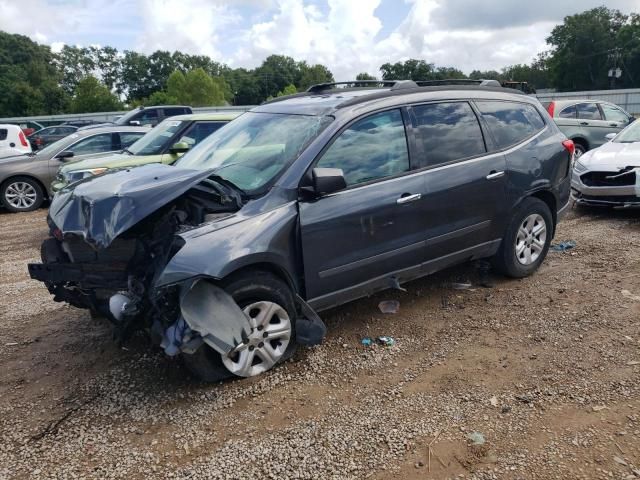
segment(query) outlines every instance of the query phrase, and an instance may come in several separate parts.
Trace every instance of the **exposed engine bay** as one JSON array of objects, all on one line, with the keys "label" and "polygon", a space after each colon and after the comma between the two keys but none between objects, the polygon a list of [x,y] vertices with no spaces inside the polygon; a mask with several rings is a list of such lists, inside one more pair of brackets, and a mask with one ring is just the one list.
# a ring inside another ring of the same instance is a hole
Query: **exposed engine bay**
[{"label": "exposed engine bay", "polygon": [[[117,338],[123,340],[136,330],[146,329],[167,354],[192,353],[205,343],[222,355],[228,355],[249,339],[251,331],[249,319],[229,295],[204,276],[191,278],[184,282],[156,288],[156,283],[169,261],[186,244],[180,234],[231,216],[243,207],[247,199],[234,185],[208,172],[178,169],[161,165],[149,165],[137,169],[117,172],[74,185],[58,193],[52,203],[48,219],[51,237],[44,241],[41,248],[42,264],[29,264],[30,277],[44,282],[55,301],[68,303],[107,318],[114,324]],[[318,343],[324,335],[324,325],[313,311],[307,311],[307,323],[312,316],[314,334],[303,328],[301,338],[314,337],[306,343]]]}]

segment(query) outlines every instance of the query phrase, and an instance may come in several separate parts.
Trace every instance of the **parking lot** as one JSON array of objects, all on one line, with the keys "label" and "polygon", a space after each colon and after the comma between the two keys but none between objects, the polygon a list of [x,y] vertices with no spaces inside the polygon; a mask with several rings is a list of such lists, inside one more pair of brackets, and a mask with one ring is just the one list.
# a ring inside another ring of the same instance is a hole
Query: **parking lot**
[{"label": "parking lot", "polygon": [[[211,385],[198,384],[178,362],[168,360],[140,336],[119,347],[111,340],[109,326],[90,318],[87,312],[53,301],[41,283],[29,279],[25,263],[38,258],[40,242],[46,235],[45,210],[24,214],[0,213],[0,319],[0,415],[0,478],[422,478],[640,478],[640,273],[640,223],[636,212],[571,211],[559,227],[555,241],[574,239],[578,246],[568,253],[551,252],[537,275],[519,281],[495,277],[493,288],[476,287],[477,273],[470,264],[407,285],[408,292],[388,291],[323,314],[330,331],[323,345],[310,349],[301,348],[290,362],[260,377]],[[390,335],[397,341],[394,347],[361,346],[362,336]],[[380,314],[377,304],[388,299],[400,300],[400,312],[390,315]],[[468,434],[481,433],[486,443],[472,446]],[[450,282],[472,282],[471,290],[454,290]]]}]

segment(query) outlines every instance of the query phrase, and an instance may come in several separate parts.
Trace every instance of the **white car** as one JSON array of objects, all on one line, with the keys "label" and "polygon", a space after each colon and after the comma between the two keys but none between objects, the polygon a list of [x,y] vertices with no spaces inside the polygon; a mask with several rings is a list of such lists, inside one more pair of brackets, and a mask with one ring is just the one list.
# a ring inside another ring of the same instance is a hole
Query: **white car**
[{"label": "white car", "polygon": [[5,124],[0,124],[0,158],[23,154],[27,154],[32,152],[32,148],[21,128],[17,125]]},{"label": "white car", "polygon": [[609,141],[600,147],[586,152],[576,160],[573,167],[571,187],[573,199],[579,204],[598,206],[629,207],[640,207],[640,121],[635,121],[619,133],[606,135]]}]

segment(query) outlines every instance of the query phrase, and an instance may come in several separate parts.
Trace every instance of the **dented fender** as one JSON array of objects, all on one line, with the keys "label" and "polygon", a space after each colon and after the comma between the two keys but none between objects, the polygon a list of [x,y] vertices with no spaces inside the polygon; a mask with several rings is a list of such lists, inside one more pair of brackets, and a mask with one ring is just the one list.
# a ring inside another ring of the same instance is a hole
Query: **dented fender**
[{"label": "dented fender", "polygon": [[179,234],[183,245],[167,264],[155,282],[155,288],[177,283],[193,277],[203,276],[220,279],[241,268],[264,263],[274,266],[288,276],[297,293],[299,286],[296,279],[300,277],[296,271],[297,243],[296,234],[298,210],[297,202],[293,201],[263,213],[253,215],[246,213],[244,209],[238,212],[231,218]]}]

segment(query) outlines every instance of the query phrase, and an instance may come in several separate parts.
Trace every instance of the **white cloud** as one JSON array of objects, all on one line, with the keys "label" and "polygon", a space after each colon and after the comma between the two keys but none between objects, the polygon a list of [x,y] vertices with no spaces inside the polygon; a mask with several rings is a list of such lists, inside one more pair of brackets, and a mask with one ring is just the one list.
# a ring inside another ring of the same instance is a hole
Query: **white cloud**
[{"label": "white cloud", "polygon": [[[602,2],[598,0],[542,0],[523,9],[502,0],[488,0],[481,4],[473,0],[405,0],[404,5],[398,0],[208,0],[60,0],[54,2],[44,0],[0,0],[0,30],[25,34],[59,49],[63,43],[112,45],[149,53],[159,49],[206,55],[234,66],[255,67],[269,54],[284,54],[309,63],[322,63],[331,69],[337,79],[350,79],[363,70],[376,75],[382,63],[418,58],[444,66],[454,66],[468,73],[473,69],[497,69],[510,64],[528,62],[546,48],[545,39],[554,25],[562,21],[564,15],[578,12]],[[409,11],[396,28],[382,28],[389,19],[379,18],[376,11],[381,2],[394,2],[400,11]],[[628,12],[638,0],[608,0],[607,5]]]}]

